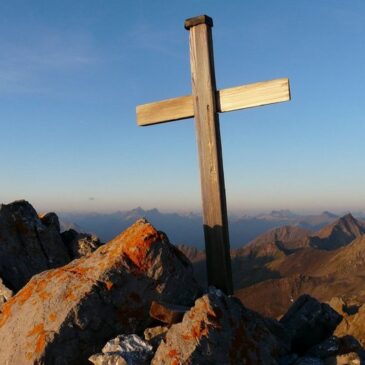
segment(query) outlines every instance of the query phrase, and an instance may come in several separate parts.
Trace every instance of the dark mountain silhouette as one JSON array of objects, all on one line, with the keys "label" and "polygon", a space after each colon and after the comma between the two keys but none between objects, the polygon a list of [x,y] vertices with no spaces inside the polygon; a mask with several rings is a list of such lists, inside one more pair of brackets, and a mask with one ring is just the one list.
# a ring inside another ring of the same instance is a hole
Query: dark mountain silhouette
[{"label": "dark mountain silhouette", "polygon": [[365,233],[365,224],[355,219],[351,214],[347,214],[336,221],[332,224],[325,227],[317,233],[312,237],[310,239],[310,245],[318,248],[325,249],[329,250],[338,248],[342,246],[346,245],[358,237]]}]

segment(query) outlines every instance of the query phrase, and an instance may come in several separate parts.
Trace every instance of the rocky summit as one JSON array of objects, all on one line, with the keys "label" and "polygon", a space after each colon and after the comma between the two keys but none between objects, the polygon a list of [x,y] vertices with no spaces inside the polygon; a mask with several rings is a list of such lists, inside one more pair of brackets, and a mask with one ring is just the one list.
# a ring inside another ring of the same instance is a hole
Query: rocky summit
[{"label": "rocky summit", "polygon": [[67,250],[62,241],[60,234],[60,230],[57,216],[54,214],[48,214],[44,216],[39,216],[32,206],[27,201],[18,201],[11,204],[0,206],[0,276],[4,284],[10,289],[16,291],[20,289],[33,275],[45,270],[64,265],[70,261],[70,257]]},{"label": "rocky summit", "polygon": [[[299,296],[280,320],[268,318],[243,305],[238,298],[226,295],[215,287],[203,288],[196,281],[192,264],[180,250],[169,242],[167,236],[144,219],[140,219],[111,241],[104,245],[94,236],[72,230],[61,233],[57,214],[51,213],[39,216],[28,202],[22,201],[0,207],[0,306],[0,364],[9,365],[160,365],[208,365],[212,364],[253,365],[334,365],[356,365],[365,362],[363,346],[365,337],[363,329],[364,314],[363,303],[334,297],[328,305],[308,295]],[[295,232],[294,239],[298,238],[303,232]]]},{"label": "rocky summit", "polygon": [[62,266],[68,263],[73,259],[84,256],[92,252],[101,245],[100,240],[95,236],[70,230],[61,234],[58,216],[54,213],[50,213],[38,215],[34,208],[27,201],[21,200],[6,205],[0,204],[0,304],[11,296],[10,293],[16,292],[24,286],[34,275],[46,270]]},{"label": "rocky summit", "polygon": [[68,265],[36,275],[30,281],[19,293],[4,304],[0,321],[0,335],[3,339],[0,344],[0,363],[19,364],[86,364],[89,356],[103,346],[106,341],[119,334],[142,333],[146,327],[152,324],[149,314],[150,305],[154,300],[187,305],[191,305],[201,292],[194,278],[191,265],[179,251],[168,242],[165,235],[157,231],[146,221],[140,220],[119,236],[87,257],[73,261]]}]

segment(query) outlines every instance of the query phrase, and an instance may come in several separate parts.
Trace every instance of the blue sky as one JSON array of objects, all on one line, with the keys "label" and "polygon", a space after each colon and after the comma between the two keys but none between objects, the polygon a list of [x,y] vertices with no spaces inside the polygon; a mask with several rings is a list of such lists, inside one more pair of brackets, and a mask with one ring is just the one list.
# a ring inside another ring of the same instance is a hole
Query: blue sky
[{"label": "blue sky", "polygon": [[140,206],[165,210],[200,210],[200,189],[194,121],[188,120],[142,128],[135,126],[135,106],[139,104],[191,93],[188,34],[183,26],[184,18],[208,13],[214,20],[213,31],[217,87],[221,88],[289,76],[292,94],[292,102],[224,114],[220,116],[228,207],[230,211],[257,211],[286,208],[298,211],[337,210],[365,210],[364,122],[365,46],[365,3],[359,0],[245,1],[191,0],[179,1],[98,1],[94,0],[64,1],[32,1],[2,0],[0,4],[0,201],[5,203],[24,197],[40,210],[114,211]]}]

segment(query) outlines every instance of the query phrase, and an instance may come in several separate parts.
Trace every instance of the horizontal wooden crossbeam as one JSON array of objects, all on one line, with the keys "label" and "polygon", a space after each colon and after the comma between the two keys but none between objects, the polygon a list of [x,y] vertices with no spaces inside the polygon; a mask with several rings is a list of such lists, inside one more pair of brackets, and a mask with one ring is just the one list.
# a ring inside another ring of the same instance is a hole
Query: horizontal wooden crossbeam
[{"label": "horizontal wooden crossbeam", "polygon": [[137,125],[143,126],[160,123],[189,118],[193,117],[194,115],[193,97],[190,95],[165,100],[146,104],[140,105],[136,107],[137,121]]},{"label": "horizontal wooden crossbeam", "polygon": [[[221,90],[217,91],[216,100],[218,112],[226,112],[241,109],[271,104],[290,100],[290,93],[289,80],[286,78],[272,80],[250,84]],[[141,105],[137,106],[136,110],[137,118],[137,122],[139,126],[145,126],[149,125],[194,117],[193,97],[189,95]]]}]

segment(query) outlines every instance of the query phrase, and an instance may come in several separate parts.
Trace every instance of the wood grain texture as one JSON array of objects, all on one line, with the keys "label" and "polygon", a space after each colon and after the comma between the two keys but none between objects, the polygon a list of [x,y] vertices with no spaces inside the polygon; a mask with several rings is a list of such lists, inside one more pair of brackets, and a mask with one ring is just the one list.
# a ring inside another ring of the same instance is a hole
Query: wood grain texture
[{"label": "wood grain texture", "polygon": [[194,113],[193,100],[192,96],[184,96],[147,104],[137,106],[136,110],[137,120],[137,125],[142,126],[160,123],[194,117]]},{"label": "wood grain texture", "polygon": [[[216,92],[216,108],[218,112],[226,112],[241,109],[266,105],[290,100],[290,95],[289,80],[285,78],[273,80],[224,89]],[[136,112],[138,125],[143,126],[194,117],[194,109],[193,96],[190,95],[137,106]]]},{"label": "wood grain texture", "polygon": [[273,80],[255,83],[221,90],[217,92],[217,107],[220,112],[226,112],[246,108],[254,107],[286,101],[290,100],[290,95],[289,80],[286,78],[282,78]]},{"label": "wood grain texture", "polygon": [[233,291],[230,254],[226,201],[219,122],[216,104],[216,87],[215,83],[211,27],[206,24],[200,24],[190,28],[190,57],[194,106],[194,114],[196,122],[196,129],[200,168],[204,227],[207,262],[208,283],[222,290],[230,295]]}]

